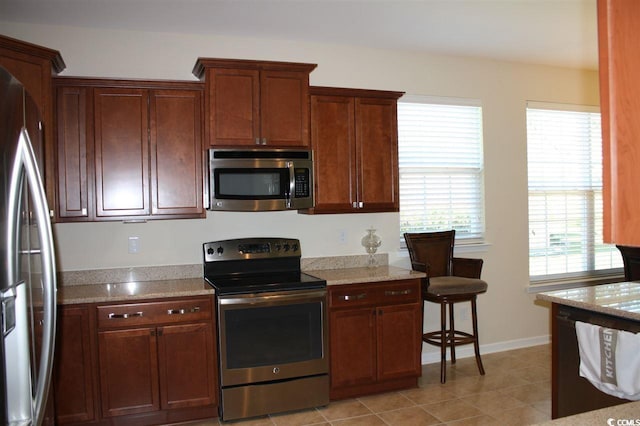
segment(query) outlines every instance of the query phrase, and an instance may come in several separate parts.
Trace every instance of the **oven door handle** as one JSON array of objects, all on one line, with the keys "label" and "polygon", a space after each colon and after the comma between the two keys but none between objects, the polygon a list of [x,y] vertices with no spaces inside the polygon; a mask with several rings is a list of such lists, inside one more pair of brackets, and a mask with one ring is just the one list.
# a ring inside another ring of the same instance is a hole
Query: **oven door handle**
[{"label": "oven door handle", "polygon": [[217,299],[220,305],[262,305],[295,301],[307,301],[318,298],[326,298],[326,290],[320,290],[322,291],[304,292],[291,292],[272,294],[265,293],[244,295],[239,295],[221,296]]}]

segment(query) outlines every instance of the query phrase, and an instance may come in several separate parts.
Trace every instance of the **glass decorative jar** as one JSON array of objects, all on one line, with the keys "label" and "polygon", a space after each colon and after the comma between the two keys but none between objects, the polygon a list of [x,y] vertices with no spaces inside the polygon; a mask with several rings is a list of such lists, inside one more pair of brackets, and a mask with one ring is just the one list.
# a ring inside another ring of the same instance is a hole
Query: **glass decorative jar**
[{"label": "glass decorative jar", "polygon": [[375,253],[382,242],[380,237],[374,233],[377,231],[373,227],[367,230],[367,235],[364,236],[361,241],[362,246],[365,247],[367,254],[368,252],[369,257],[367,261],[367,266],[372,268],[378,266],[377,261],[375,257]]}]

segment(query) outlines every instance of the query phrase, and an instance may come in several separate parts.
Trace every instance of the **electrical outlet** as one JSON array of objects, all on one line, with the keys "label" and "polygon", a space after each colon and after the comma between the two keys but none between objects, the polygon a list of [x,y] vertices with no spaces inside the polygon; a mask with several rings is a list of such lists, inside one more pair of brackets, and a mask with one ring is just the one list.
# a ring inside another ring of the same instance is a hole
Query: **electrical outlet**
[{"label": "electrical outlet", "polygon": [[138,253],[140,249],[140,240],[138,236],[132,236],[128,237],[128,253],[133,254]]},{"label": "electrical outlet", "polygon": [[468,321],[470,316],[470,311],[469,307],[465,306],[462,306],[458,311],[460,315],[460,319],[463,321]]}]

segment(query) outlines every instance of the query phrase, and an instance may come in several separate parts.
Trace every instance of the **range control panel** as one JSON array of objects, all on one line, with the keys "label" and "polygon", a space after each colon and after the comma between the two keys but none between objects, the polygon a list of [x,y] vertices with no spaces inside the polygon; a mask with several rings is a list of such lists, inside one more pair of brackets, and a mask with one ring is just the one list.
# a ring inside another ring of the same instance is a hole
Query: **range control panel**
[{"label": "range control panel", "polygon": [[209,242],[203,244],[204,260],[206,262],[248,259],[274,258],[283,257],[301,257],[301,251],[299,239],[280,238],[244,238]]}]

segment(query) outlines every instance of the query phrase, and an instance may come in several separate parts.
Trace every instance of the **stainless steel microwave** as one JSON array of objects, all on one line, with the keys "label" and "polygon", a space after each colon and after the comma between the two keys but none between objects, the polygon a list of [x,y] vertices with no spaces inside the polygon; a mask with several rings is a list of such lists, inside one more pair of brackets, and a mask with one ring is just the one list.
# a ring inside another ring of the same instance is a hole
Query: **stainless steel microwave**
[{"label": "stainless steel microwave", "polygon": [[310,208],[314,206],[313,189],[313,163],[311,150],[280,149],[209,149],[209,210],[244,211],[261,211],[292,210]]}]

